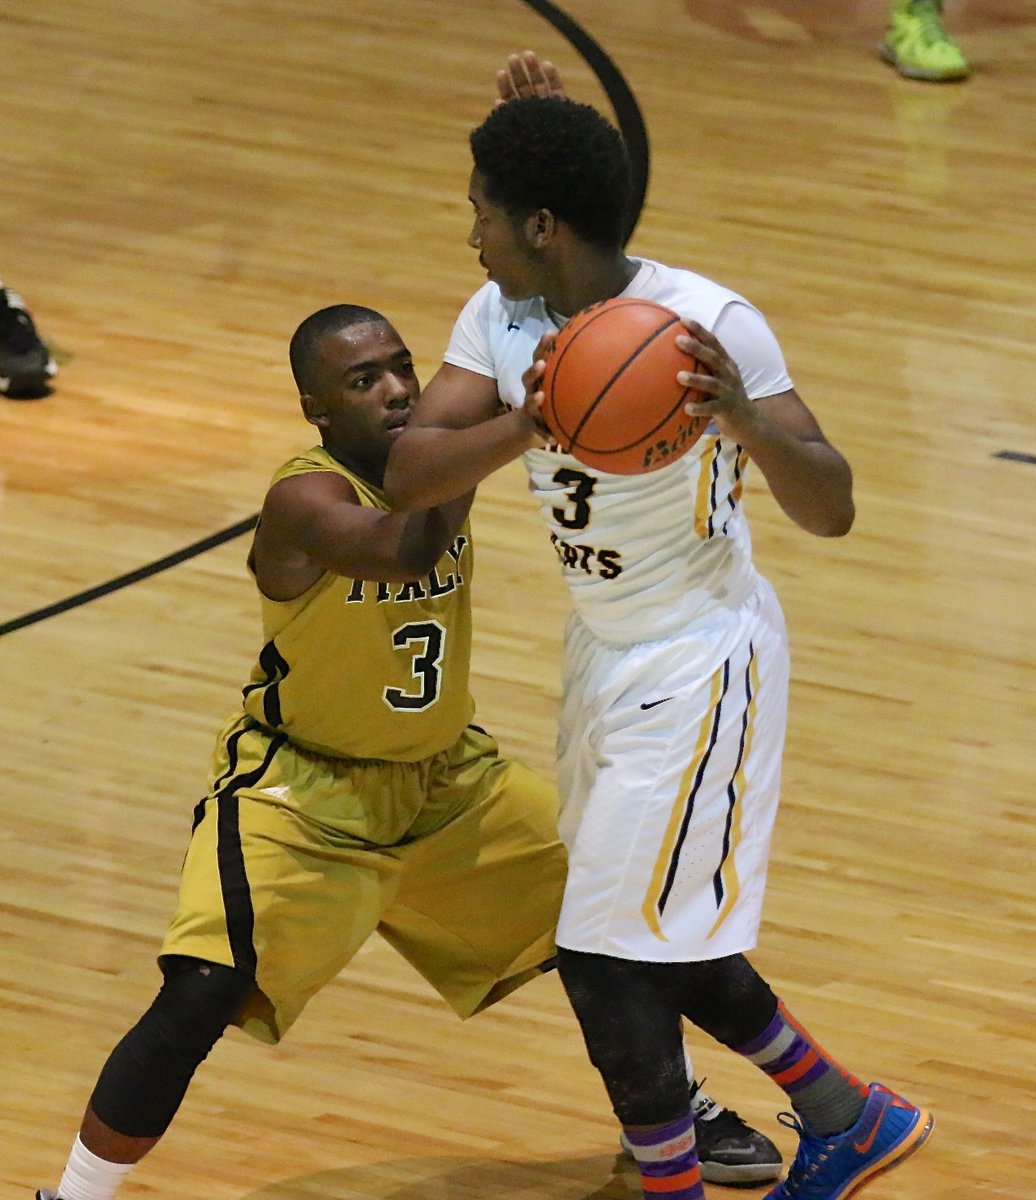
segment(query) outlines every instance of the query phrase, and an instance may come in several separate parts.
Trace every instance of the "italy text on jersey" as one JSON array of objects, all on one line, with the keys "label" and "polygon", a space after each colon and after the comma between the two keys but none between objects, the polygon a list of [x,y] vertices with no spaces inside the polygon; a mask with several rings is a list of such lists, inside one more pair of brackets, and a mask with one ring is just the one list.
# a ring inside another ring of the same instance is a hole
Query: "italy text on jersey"
[{"label": "italy text on jersey", "polygon": [[460,534],[449,548],[448,552],[457,570],[449,572],[443,580],[435,567],[425,579],[391,584],[381,581],[354,579],[345,603],[359,603],[371,597],[372,590],[377,603],[414,601],[445,596],[465,584],[460,568],[460,560],[468,540],[466,536]]}]

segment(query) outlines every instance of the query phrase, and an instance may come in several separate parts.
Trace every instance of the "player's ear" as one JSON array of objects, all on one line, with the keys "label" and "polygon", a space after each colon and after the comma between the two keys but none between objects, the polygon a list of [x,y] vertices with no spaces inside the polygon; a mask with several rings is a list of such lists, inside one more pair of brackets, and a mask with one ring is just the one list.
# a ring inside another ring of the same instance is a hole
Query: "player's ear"
[{"label": "player's ear", "polygon": [[552,238],[556,229],[556,220],[553,213],[546,209],[539,209],[530,215],[525,222],[525,234],[529,244],[533,249],[542,250],[547,246]]},{"label": "player's ear", "polygon": [[328,416],[325,404],[309,393],[301,393],[300,398],[300,405],[305,418],[310,423],[322,430],[328,426]]}]

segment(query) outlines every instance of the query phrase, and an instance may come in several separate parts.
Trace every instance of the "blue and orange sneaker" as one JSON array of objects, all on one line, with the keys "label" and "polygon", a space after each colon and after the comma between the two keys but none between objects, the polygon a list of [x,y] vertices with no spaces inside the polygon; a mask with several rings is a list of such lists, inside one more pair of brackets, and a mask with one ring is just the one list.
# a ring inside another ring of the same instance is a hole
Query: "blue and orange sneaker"
[{"label": "blue and orange sneaker", "polygon": [[821,1137],[814,1134],[797,1118],[787,1112],[779,1115],[781,1123],[798,1131],[800,1138],[798,1151],[785,1180],[765,1195],[765,1200],[844,1200],[875,1176],[897,1165],[922,1146],[931,1132],[934,1118],[925,1109],[914,1106],[879,1083],[872,1083],[864,1109],[857,1123],[845,1133]]}]

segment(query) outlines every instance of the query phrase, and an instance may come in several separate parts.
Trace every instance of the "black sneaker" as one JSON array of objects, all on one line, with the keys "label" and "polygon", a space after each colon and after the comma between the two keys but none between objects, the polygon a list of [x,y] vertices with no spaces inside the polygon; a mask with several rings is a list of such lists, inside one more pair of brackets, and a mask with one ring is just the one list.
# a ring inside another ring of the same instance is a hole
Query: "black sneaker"
[{"label": "black sneaker", "polygon": [[[690,1093],[695,1119],[694,1128],[702,1178],[706,1182],[735,1187],[753,1187],[779,1178],[782,1167],[782,1157],[776,1145],[765,1136],[750,1126],[733,1110],[724,1108],[704,1092],[696,1081]],[[625,1135],[620,1132],[620,1142],[624,1155],[632,1159],[632,1153]]]},{"label": "black sneaker", "polygon": [[692,1098],[695,1117],[694,1127],[702,1177],[707,1182],[736,1187],[751,1187],[777,1179],[781,1175],[782,1157],[776,1145],[764,1135],[747,1124],[735,1111],[718,1104],[697,1087]]},{"label": "black sneaker", "polygon": [[41,1189],[36,1192],[35,1200],[60,1200],[57,1194],[48,1190]]},{"label": "black sneaker", "polygon": [[57,372],[57,365],[37,333],[32,319],[21,297],[0,284],[0,394],[13,398],[37,398],[48,394],[49,382]]}]

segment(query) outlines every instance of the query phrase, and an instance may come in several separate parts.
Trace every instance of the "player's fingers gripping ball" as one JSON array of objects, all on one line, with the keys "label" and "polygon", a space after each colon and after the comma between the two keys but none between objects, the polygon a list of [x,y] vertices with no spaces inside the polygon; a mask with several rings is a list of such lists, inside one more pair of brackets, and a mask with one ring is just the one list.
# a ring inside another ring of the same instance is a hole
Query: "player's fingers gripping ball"
[{"label": "player's fingers gripping ball", "polygon": [[577,313],[561,329],[546,356],[541,417],[559,446],[589,467],[615,474],[642,474],[672,464],[698,440],[709,418],[688,416],[683,407],[703,394],[678,383],[677,372],[705,373],[695,360],[677,347],[675,338],[684,331],[676,313],[651,301],[620,297],[599,303]]}]

